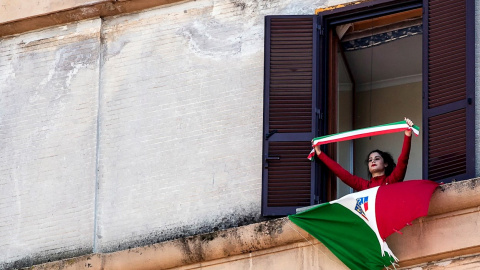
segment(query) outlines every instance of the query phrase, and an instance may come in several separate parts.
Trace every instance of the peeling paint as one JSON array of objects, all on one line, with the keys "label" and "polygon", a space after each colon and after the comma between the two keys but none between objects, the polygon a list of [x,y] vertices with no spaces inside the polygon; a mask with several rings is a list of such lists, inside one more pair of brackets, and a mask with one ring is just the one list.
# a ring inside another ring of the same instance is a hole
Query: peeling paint
[{"label": "peeling paint", "polygon": [[108,61],[109,59],[114,57],[120,54],[126,45],[130,43],[130,40],[129,40],[125,38],[121,38],[117,40],[112,40],[105,44],[104,45],[104,49],[105,51],[101,54],[104,55],[104,61]]},{"label": "peeling paint", "polygon": [[237,55],[241,52],[241,43],[242,39],[241,34],[243,30],[239,24],[229,24],[221,23],[214,19],[209,20],[196,20],[181,29],[178,33],[186,39],[191,50],[202,56],[215,57],[213,58],[222,57],[229,57]]},{"label": "peeling paint", "polygon": [[449,265],[453,262],[450,260],[446,261],[440,262],[433,264],[436,266],[440,266],[444,267]]},{"label": "peeling paint", "polygon": [[231,0],[231,2],[235,5],[233,6],[238,7],[242,10],[244,10],[246,7],[246,3],[243,1],[235,0]]}]

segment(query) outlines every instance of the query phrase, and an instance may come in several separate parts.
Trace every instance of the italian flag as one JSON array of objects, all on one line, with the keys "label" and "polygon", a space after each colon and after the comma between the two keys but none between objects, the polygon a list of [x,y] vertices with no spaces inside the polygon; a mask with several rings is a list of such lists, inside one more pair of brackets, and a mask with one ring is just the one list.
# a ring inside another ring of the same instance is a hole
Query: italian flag
[{"label": "italian flag", "polygon": [[[397,122],[366,128],[356,130],[318,137],[314,138],[312,141],[312,146],[314,146],[337,142],[367,137],[386,134],[391,133],[403,131],[408,129],[412,129],[412,131],[417,137],[419,134],[419,127],[415,125],[411,127],[404,121]],[[308,156],[308,159],[313,160],[316,151],[312,150]]]},{"label": "italian flag", "polygon": [[427,215],[431,196],[438,184],[428,180],[412,180],[396,183],[373,188],[347,195],[337,200],[315,206],[303,212],[288,216],[290,220],[320,241],[350,269],[381,269],[391,266],[398,261],[385,241],[388,236],[395,232],[399,232],[405,226],[415,219]]}]

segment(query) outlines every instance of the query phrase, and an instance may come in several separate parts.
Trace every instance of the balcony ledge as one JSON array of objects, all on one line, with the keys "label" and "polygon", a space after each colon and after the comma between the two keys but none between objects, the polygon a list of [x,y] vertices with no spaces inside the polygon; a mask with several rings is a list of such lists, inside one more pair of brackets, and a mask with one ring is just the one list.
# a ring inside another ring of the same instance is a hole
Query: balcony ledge
[{"label": "balcony ledge", "polygon": [[[216,232],[174,240],[112,253],[98,254],[92,254],[72,259],[45,264],[31,269],[80,269],[89,264],[89,269],[167,269],[190,265],[192,268],[195,264],[201,267],[245,259],[264,254],[314,245],[329,253],[323,245],[284,217],[263,222]],[[451,183],[440,186],[434,193],[431,200],[428,216],[420,218],[414,221],[412,226],[407,226],[402,230],[403,235],[394,234],[387,239],[388,244],[400,261],[400,267],[410,267],[427,263],[432,261],[447,260],[452,264],[452,258],[461,257],[468,257],[478,263],[480,259],[471,255],[480,252],[480,187],[480,178]],[[337,259],[330,253],[329,258]]]}]

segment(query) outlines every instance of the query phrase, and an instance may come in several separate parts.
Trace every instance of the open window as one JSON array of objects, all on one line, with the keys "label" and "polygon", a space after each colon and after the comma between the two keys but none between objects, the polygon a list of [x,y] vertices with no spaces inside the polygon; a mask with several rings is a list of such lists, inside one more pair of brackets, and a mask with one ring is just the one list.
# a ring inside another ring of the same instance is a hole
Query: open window
[{"label": "open window", "polygon": [[[473,12],[472,1],[440,1],[436,0],[412,1],[377,0],[323,11],[311,16],[267,16],[265,39],[265,73],[264,148],[262,210],[264,217],[294,213],[296,208],[334,199],[353,191],[340,182],[318,163],[311,163],[305,158],[310,149],[310,141],[313,137],[402,120],[405,115],[411,118],[421,127],[422,138],[414,138],[406,179],[428,179],[445,182],[474,178],[474,71]],[[397,157],[401,148],[403,134],[392,134],[329,145],[324,150],[344,167],[355,174],[366,178],[365,154],[375,148],[387,150]]]},{"label": "open window", "polygon": [[[330,78],[336,78],[332,91],[337,92],[331,96],[336,107],[332,109],[330,122],[335,122],[334,129],[328,132],[334,133],[399,121],[405,116],[412,119],[421,125],[422,119],[422,7],[362,20],[341,24],[333,28],[332,46],[336,49],[334,57],[330,57],[332,61],[330,71],[336,74]],[[366,153],[377,148],[390,153],[395,157],[399,156],[403,141],[403,133],[391,134],[337,143],[335,157],[341,165],[352,173],[367,179]],[[422,179],[422,138],[414,138],[412,142],[412,148],[409,161],[409,167],[405,179]],[[337,185],[337,198],[354,191],[338,179],[334,179]]]}]

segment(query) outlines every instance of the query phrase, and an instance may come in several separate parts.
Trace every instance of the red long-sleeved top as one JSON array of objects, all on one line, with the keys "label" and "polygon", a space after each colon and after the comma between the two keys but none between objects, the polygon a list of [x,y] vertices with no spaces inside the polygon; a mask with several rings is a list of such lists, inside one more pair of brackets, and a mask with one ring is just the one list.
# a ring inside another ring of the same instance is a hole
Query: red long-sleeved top
[{"label": "red long-sleeved top", "polygon": [[340,166],[339,164],[330,158],[322,152],[317,156],[332,172],[346,184],[354,189],[358,191],[374,187],[403,181],[404,179],[408,163],[411,145],[411,136],[406,136],[405,134],[402,150],[397,162],[397,165],[389,176],[384,175],[375,177],[372,177],[370,181],[357,176],[351,174]]}]

